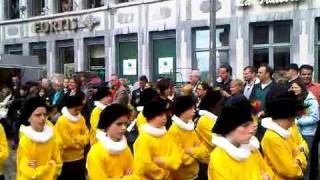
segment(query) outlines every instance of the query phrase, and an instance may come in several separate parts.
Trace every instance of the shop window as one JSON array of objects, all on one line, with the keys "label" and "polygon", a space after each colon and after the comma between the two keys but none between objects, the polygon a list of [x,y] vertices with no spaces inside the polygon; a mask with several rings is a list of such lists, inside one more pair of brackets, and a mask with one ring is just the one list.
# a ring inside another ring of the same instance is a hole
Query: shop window
[{"label": "shop window", "polygon": [[290,64],[291,54],[291,30],[292,26],[290,21],[277,21],[279,22],[265,23],[259,23],[251,25],[251,53],[253,65],[257,67],[263,64],[268,64],[273,67],[277,71],[282,70]]},{"label": "shop window", "polygon": [[41,76],[42,77],[46,77],[47,75],[47,58],[46,43],[44,42],[38,42],[34,43],[31,43],[30,46],[30,55],[35,56],[37,56],[39,61],[38,62],[42,67],[41,72],[40,70]]},{"label": "shop window", "polygon": [[[209,47],[210,33],[208,29],[208,28],[204,29],[195,29],[194,34],[194,48],[193,55],[195,59],[193,62],[193,65],[194,69],[198,69],[201,73],[201,79],[204,80],[208,80],[208,75],[210,66],[209,57]],[[223,64],[229,64],[229,38],[230,30],[229,26],[218,26],[216,30],[216,47],[217,49],[216,54],[216,58],[217,62],[216,63],[217,67],[218,67]]]},{"label": "shop window", "polygon": [[5,45],[5,54],[20,55],[24,54],[23,53],[22,46],[22,44],[15,44],[11,45]]},{"label": "shop window", "polygon": [[75,66],[74,61],[74,51],[73,40],[66,40],[64,41],[58,41],[57,44],[57,50],[59,61],[56,62],[57,73],[64,73],[67,77],[71,77],[74,73]]},{"label": "shop window", "polygon": [[87,3],[87,7],[88,9],[92,8],[96,8],[104,6],[104,0],[88,0]]},{"label": "shop window", "polygon": [[105,79],[105,49],[104,44],[96,44],[94,45],[88,45],[88,54],[90,66],[90,71],[92,72],[96,72],[101,79]]}]

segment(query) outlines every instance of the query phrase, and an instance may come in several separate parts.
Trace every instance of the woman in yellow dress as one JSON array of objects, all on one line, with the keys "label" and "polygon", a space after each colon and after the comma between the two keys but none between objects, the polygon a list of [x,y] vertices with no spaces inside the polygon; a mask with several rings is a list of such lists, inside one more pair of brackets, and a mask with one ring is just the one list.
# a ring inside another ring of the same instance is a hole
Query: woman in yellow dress
[{"label": "woman in yellow dress", "polygon": [[6,137],[6,135],[3,127],[0,123],[0,180],[4,180],[4,174],[3,170],[4,164],[9,155],[9,151],[8,144]]},{"label": "woman in yellow dress", "polygon": [[62,164],[61,156],[59,148],[57,139],[54,133],[54,130],[52,126],[47,125],[46,121],[47,119],[47,110],[45,102],[39,97],[35,97],[27,101],[23,108],[21,112],[21,119],[25,126],[21,126],[20,131],[23,135],[22,134],[17,151],[17,180],[30,180],[34,179],[49,180],[56,180],[60,172]]}]

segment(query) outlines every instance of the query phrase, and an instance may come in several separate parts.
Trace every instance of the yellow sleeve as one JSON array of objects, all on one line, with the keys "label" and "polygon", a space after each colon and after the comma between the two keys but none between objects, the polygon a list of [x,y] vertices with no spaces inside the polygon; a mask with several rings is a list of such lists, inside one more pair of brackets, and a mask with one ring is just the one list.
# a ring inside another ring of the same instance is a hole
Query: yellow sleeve
[{"label": "yellow sleeve", "polygon": [[172,147],[170,148],[172,148],[170,156],[165,157],[161,158],[164,160],[165,164],[165,169],[171,170],[173,171],[177,170],[180,166],[182,162],[182,160],[183,154],[179,148],[175,143],[171,143]]},{"label": "yellow sleeve", "polygon": [[212,154],[210,157],[210,159],[208,169],[208,180],[226,180],[237,179],[233,177],[232,178],[232,173],[228,170],[231,169],[233,168],[231,167],[224,167],[225,162],[216,161],[213,156]]},{"label": "yellow sleeve", "polygon": [[27,164],[31,161],[30,160],[27,156],[30,146],[27,142],[26,144],[25,138],[22,138],[20,141],[17,152],[17,156],[19,160],[17,166],[20,175],[27,178],[28,179],[35,179],[42,175],[52,168],[52,166],[55,162],[54,161],[50,161],[45,164],[46,165],[39,166],[36,168],[32,168]]},{"label": "yellow sleeve", "polygon": [[89,179],[92,180],[108,179],[108,175],[104,169],[103,170],[104,166],[103,162],[100,158],[100,153],[99,153],[96,145],[98,145],[99,144],[95,144],[91,149],[87,157],[87,162],[86,166],[87,168]]},{"label": "yellow sleeve", "polygon": [[291,149],[286,148],[279,139],[275,138],[269,138],[264,141],[263,140],[262,145],[265,156],[267,156],[270,161],[272,165],[274,170],[280,175],[287,178],[294,178],[301,177],[303,174],[302,169],[296,164],[295,159],[292,158],[292,153],[294,153],[289,150]]},{"label": "yellow sleeve", "polygon": [[298,144],[296,145],[301,146],[304,148],[304,152],[306,156],[309,154],[309,149],[308,145],[302,136],[298,129],[297,125],[294,125],[292,128],[292,130],[294,134],[295,137],[296,135],[296,138],[298,142],[297,142]]},{"label": "yellow sleeve", "polygon": [[141,132],[141,129],[140,129],[142,125],[143,125],[147,123],[147,121],[142,112],[140,112],[137,117],[136,126],[138,127],[138,131]]},{"label": "yellow sleeve", "polygon": [[71,137],[68,132],[69,132],[68,127],[67,129],[63,118],[62,115],[58,120],[54,127],[56,136],[57,136],[58,140],[58,142],[60,142],[63,149],[65,149],[69,147],[72,147],[79,148],[76,142],[75,141],[74,137]]},{"label": "yellow sleeve", "polygon": [[199,138],[206,143],[211,146],[214,147],[212,143],[211,144],[212,136],[212,128],[213,128],[215,123],[212,120],[205,116],[201,116],[199,120],[195,130]]},{"label": "yellow sleeve", "polygon": [[144,142],[145,139],[139,139],[139,136],[137,140],[134,144],[134,171],[135,171],[148,177],[151,179],[163,179],[165,174],[165,170],[161,168],[154,163],[152,159],[152,154],[151,156],[152,150],[149,142]]},{"label": "yellow sleeve", "polygon": [[98,121],[99,119],[98,114],[101,115],[98,113],[96,113],[98,112],[94,109],[91,114],[90,117],[90,126],[91,124],[90,133],[90,144],[92,145],[96,143],[96,130],[98,125]]},{"label": "yellow sleeve", "polygon": [[194,158],[202,161],[208,158],[209,156],[209,151],[205,145],[199,142],[200,144],[200,146],[198,147],[193,147],[192,150],[192,155]]},{"label": "yellow sleeve", "polygon": [[7,141],[5,132],[3,127],[0,123],[0,164],[5,161],[8,158],[9,154],[9,150]]},{"label": "yellow sleeve", "polygon": [[262,172],[267,174],[270,178],[271,179],[273,179],[274,175],[274,172],[272,170],[263,158],[259,150],[256,150],[252,153],[255,155],[256,161],[257,162],[259,163],[260,168],[262,171]]}]

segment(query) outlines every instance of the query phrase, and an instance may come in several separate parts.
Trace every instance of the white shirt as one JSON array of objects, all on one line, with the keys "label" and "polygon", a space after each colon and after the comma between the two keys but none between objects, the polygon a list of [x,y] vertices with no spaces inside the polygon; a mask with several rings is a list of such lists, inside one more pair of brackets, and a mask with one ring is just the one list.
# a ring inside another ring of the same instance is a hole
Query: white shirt
[{"label": "white shirt", "polygon": [[256,80],[249,82],[251,83],[247,82],[245,87],[244,90],[243,95],[248,99],[249,99],[253,89],[254,85],[260,83],[260,80],[257,78],[254,79]]}]

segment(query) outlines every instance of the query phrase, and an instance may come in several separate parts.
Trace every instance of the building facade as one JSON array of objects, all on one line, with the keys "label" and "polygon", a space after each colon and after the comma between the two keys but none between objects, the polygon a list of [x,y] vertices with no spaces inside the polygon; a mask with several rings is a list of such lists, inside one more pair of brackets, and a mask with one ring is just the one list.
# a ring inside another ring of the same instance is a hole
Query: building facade
[{"label": "building facade", "polygon": [[[10,54],[33,55],[39,57],[39,63],[46,67],[46,73],[50,76],[56,73],[64,73],[69,75],[73,72],[84,71],[95,71],[106,78],[111,74],[116,73],[135,82],[140,75],[146,75],[154,80],[160,77],[169,77],[179,82],[186,82],[191,69],[199,69],[203,79],[207,79],[209,68],[209,13],[210,0],[130,0],[63,0],[0,0],[0,54]],[[242,77],[242,69],[249,64],[257,66],[262,63],[267,63],[278,71],[290,63],[309,64],[315,66],[315,78],[319,80],[320,44],[320,0],[217,0],[216,13],[217,31],[216,29],[217,64],[229,63],[233,68],[235,77]]]}]

